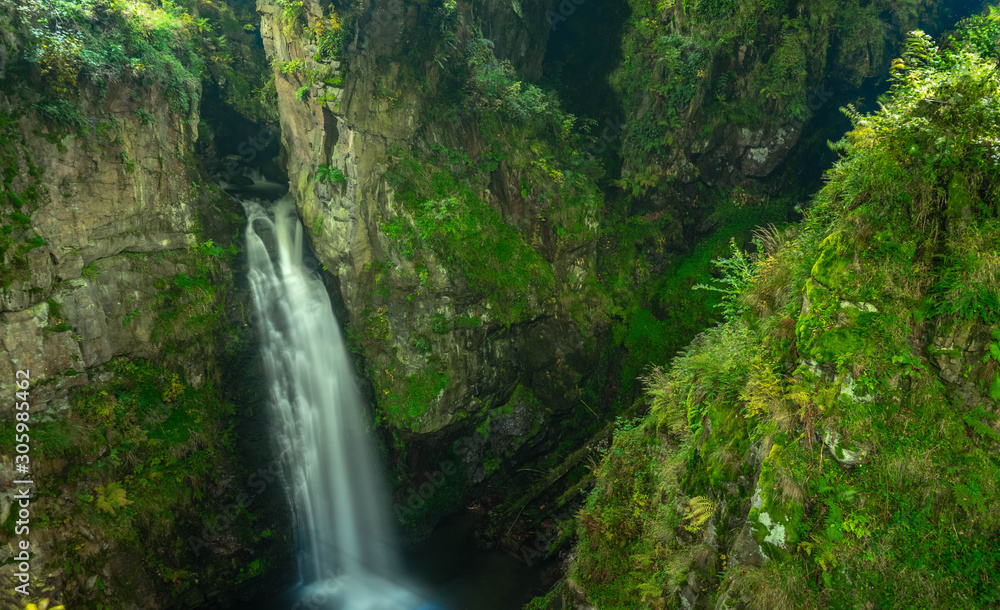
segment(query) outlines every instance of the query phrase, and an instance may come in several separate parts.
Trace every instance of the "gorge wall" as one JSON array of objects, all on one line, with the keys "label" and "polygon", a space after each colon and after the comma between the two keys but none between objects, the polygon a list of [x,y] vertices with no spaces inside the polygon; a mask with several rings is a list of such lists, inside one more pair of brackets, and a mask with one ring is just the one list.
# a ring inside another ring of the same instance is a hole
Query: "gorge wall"
[{"label": "gorge wall", "polygon": [[[0,519],[3,523],[3,605],[23,608],[23,598],[14,591],[18,539],[31,541],[31,600],[49,596],[71,607],[137,608],[197,605],[254,576],[289,552],[281,537],[287,530],[277,485],[267,493],[246,484],[254,466],[268,463],[266,442],[256,458],[243,462],[240,452],[252,446],[262,424],[239,426],[244,447],[235,446],[233,401],[240,401],[249,416],[257,390],[238,381],[254,363],[249,297],[241,280],[234,277],[235,249],[229,247],[243,221],[241,212],[210,180],[193,153],[198,136],[200,83],[194,79],[181,84],[191,103],[180,108],[175,90],[132,74],[98,87],[80,77],[79,89],[54,91],[40,64],[24,61],[32,42],[24,15],[5,7],[0,12],[3,35],[0,57],[0,158],[3,172],[0,247],[3,258],[0,298],[0,391],[13,398],[17,371],[29,371],[29,477],[16,469],[11,452],[0,466]],[[18,479],[32,478],[30,533],[16,535]],[[16,445],[12,424],[3,428],[4,449]],[[3,408],[4,420],[14,421],[14,404],[9,399]],[[266,476],[272,484],[278,469]]]},{"label": "gorge wall", "polygon": [[557,527],[575,530],[579,539],[566,580],[530,608],[604,607],[763,608],[990,606],[998,600],[990,577],[1000,564],[1000,518],[988,507],[1000,488],[1000,469],[994,455],[1000,431],[1000,305],[995,288],[998,219],[998,167],[991,135],[998,127],[995,43],[1000,37],[996,9],[962,23],[957,32],[936,44],[925,33],[912,34],[902,58],[894,64],[894,85],[877,114],[851,114],[854,129],[835,147],[844,154],[807,209],[803,222],[758,232],[756,258],[736,250],[723,267],[726,314],[723,323],[703,333],[667,367],[657,367],[644,379],[650,413],[618,427],[612,447],[595,470],[595,485],[578,517]]}]

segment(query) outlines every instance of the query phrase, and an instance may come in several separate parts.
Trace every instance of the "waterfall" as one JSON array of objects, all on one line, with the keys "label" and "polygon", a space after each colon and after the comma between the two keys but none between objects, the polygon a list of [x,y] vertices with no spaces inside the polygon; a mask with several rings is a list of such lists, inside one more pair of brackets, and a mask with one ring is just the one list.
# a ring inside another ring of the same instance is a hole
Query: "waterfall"
[{"label": "waterfall", "polygon": [[294,517],[300,579],[304,589],[321,589],[329,603],[316,607],[346,609],[397,610],[420,607],[417,597],[401,584],[401,569],[389,509],[389,496],[365,421],[365,406],[355,382],[353,367],[327,293],[319,275],[304,264],[303,228],[288,195],[276,202],[270,212],[257,200],[242,201],[248,217],[246,233],[250,282],[255,302],[258,328],[269,387],[278,454],[286,461],[286,483]]}]

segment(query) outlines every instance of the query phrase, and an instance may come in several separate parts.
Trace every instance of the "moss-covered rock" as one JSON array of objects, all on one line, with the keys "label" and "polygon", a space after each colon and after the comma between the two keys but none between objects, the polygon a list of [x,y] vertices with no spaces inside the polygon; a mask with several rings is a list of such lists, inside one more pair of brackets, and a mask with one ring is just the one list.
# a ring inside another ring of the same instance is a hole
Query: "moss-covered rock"
[{"label": "moss-covered rock", "polygon": [[[1000,566],[1000,514],[990,508],[1000,494],[1000,470],[993,456],[998,439],[996,376],[998,302],[980,287],[995,267],[1000,223],[993,202],[1000,187],[1000,173],[982,146],[1000,127],[995,101],[999,85],[990,46],[1000,39],[994,13],[974,19],[940,52],[922,35],[913,35],[884,108],[872,116],[853,115],[856,127],[839,146],[845,152],[799,228],[769,232],[751,282],[740,293],[742,308],[694,343],[668,370],[656,370],[646,381],[652,412],[642,423],[619,430],[578,523],[580,540],[571,572],[576,601],[611,608],[694,606],[724,608],[979,606],[997,603],[996,590],[985,583]],[[557,608],[566,588],[532,606]],[[715,519],[714,536],[699,528],[709,514]],[[947,112],[931,107],[946,98]]]}]

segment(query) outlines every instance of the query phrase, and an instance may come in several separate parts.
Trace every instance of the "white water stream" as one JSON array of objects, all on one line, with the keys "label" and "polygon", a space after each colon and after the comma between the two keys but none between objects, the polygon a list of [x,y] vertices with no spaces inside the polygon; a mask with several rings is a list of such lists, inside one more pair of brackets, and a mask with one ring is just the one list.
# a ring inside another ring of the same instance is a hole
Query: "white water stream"
[{"label": "white water stream", "polygon": [[258,328],[269,386],[278,454],[287,458],[287,487],[294,515],[302,601],[310,595],[321,604],[303,607],[349,610],[404,610],[421,607],[422,602],[404,583],[389,510],[389,497],[365,420],[365,407],[355,383],[353,369],[325,287],[316,273],[303,265],[303,228],[288,195],[268,209],[252,199],[242,202],[249,218],[246,233],[250,280],[255,302]]}]

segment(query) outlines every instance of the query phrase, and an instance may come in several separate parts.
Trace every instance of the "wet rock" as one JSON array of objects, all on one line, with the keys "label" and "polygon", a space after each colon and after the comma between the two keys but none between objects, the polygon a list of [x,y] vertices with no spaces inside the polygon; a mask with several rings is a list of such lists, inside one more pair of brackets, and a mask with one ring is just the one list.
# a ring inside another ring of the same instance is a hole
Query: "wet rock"
[{"label": "wet rock", "polygon": [[681,589],[679,595],[681,608],[688,610],[692,610],[697,607],[700,589],[702,580],[700,575],[696,570],[692,570],[687,573],[685,580],[685,584]]},{"label": "wet rock", "polygon": [[739,595],[734,592],[731,587],[728,586],[720,592],[713,610],[739,610],[745,607],[750,602],[750,598],[746,595]]},{"label": "wet rock", "polygon": [[744,565],[759,566],[764,564],[769,559],[762,550],[755,537],[752,524],[748,521],[744,521],[729,550],[729,564],[732,568],[738,565]]}]

